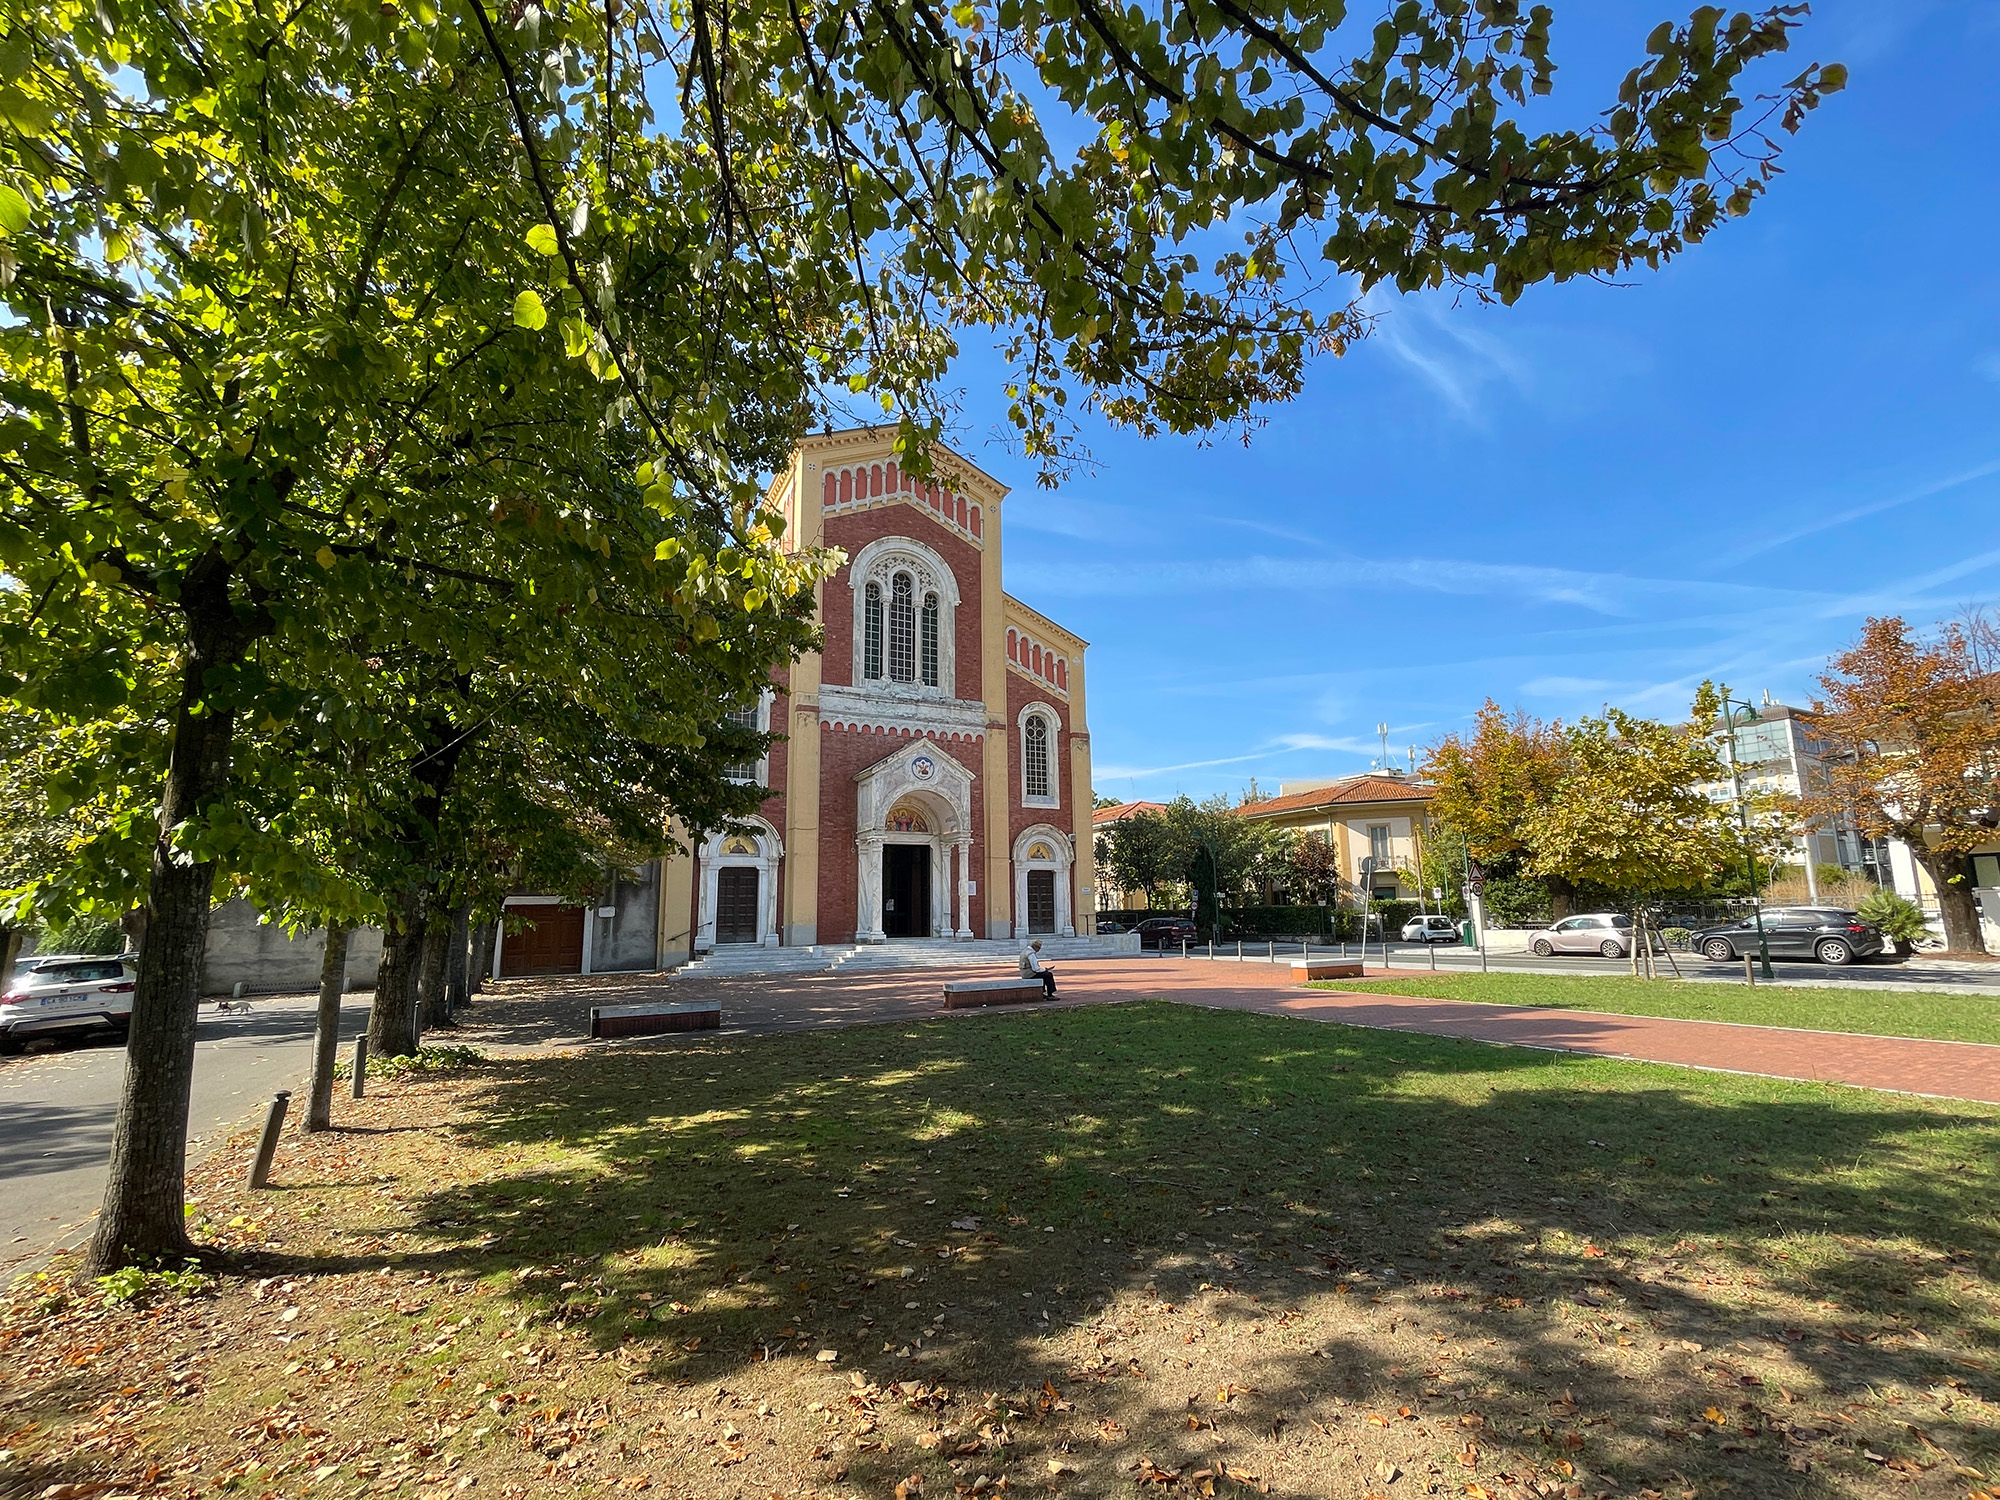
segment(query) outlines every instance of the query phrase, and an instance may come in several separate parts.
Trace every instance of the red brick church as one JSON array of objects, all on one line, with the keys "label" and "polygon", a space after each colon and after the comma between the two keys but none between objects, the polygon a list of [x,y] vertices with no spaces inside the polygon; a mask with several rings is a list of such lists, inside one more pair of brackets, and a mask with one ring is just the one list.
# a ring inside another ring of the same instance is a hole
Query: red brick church
[{"label": "red brick church", "polygon": [[849,560],[818,592],[825,651],[797,662],[743,717],[784,736],[753,773],[771,794],[745,829],[707,838],[691,859],[669,859],[662,871],[662,935],[669,950],[735,944],[802,945],[1076,934],[1092,909],[1090,754],[1084,709],[1084,641],[1003,591],[1003,487],[955,454],[939,451],[933,469],[947,481],[920,481],[898,468],[891,426],[826,434],[806,441],[766,497],[796,546],[839,547]]}]

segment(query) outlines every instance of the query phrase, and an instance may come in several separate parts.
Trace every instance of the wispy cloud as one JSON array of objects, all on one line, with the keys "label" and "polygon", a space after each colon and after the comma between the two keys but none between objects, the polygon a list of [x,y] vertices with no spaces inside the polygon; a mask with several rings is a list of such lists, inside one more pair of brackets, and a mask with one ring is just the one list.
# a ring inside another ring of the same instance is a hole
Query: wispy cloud
[{"label": "wispy cloud", "polygon": [[1037,561],[1015,567],[1013,584],[1053,594],[1132,598],[1253,591],[1332,592],[1422,590],[1441,594],[1574,606],[1608,618],[1636,618],[1665,600],[1714,611],[1766,607],[1784,598],[1795,604],[1826,597],[1824,593],[1757,584],[1638,577],[1532,565],[1428,558],[1378,559],[1333,555],[1322,559],[1254,555],[1212,560]]},{"label": "wispy cloud", "polygon": [[1363,310],[1374,319],[1371,341],[1429,385],[1455,413],[1466,419],[1478,420],[1483,390],[1498,380],[1525,388],[1531,379],[1527,365],[1507,344],[1493,337],[1439,298],[1421,295],[1404,296],[1385,286],[1377,286],[1363,298]]},{"label": "wispy cloud", "polygon": [[1546,697],[1572,697],[1582,694],[1597,693],[1613,688],[1617,684],[1606,680],[1557,675],[1538,677],[1522,684],[1521,691],[1531,696]]},{"label": "wispy cloud", "polygon": [[1851,523],[1961,488],[2000,473],[2000,459],[1993,459],[1968,469],[1858,504],[1774,534],[1770,534],[1723,554],[1717,561],[1722,568],[1734,566],[1806,537],[1836,529]]}]

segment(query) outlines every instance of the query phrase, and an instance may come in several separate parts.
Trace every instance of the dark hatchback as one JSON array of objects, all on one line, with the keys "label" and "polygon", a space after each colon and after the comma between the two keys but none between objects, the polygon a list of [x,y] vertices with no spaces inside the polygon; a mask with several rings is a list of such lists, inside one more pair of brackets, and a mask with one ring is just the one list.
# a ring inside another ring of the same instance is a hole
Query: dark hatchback
[{"label": "dark hatchback", "polygon": [[[1880,932],[1865,923],[1851,909],[1803,908],[1772,908],[1763,913],[1764,935],[1771,958],[1813,959],[1830,966],[1840,966],[1883,953],[1887,946]],[[1755,917],[1694,932],[1689,947],[1714,961],[1726,961],[1757,953],[1759,944]]]},{"label": "dark hatchback", "polygon": [[1149,948],[1159,949],[1178,948],[1184,941],[1192,945],[1196,938],[1195,924],[1187,918],[1173,917],[1157,917],[1140,920],[1135,929],[1140,936],[1142,949]]}]

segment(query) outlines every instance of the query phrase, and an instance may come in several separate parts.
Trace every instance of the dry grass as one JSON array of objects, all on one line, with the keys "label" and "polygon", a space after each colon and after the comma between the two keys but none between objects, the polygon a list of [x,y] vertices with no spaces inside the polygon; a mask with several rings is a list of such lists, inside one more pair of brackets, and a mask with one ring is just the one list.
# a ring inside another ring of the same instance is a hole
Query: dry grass
[{"label": "dry grass", "polygon": [[28,1289],[0,1327],[0,1470],[21,1493],[336,1496],[642,1491],[703,1497],[852,1496],[1052,1495],[1965,1497],[1998,1455],[1993,1193],[2000,1111],[1151,1004],[524,1059],[386,1084],[331,1137],[287,1144],[273,1192],[242,1201],[240,1144],[203,1168],[204,1230],[237,1257],[212,1294],[106,1308],[95,1295]]}]

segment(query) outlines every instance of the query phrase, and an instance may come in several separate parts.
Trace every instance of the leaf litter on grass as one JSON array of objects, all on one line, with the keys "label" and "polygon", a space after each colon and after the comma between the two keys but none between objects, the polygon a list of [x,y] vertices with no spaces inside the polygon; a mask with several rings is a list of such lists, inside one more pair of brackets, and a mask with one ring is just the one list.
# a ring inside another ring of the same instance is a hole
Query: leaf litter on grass
[{"label": "leaf litter on grass", "polygon": [[199,1232],[238,1258],[211,1296],[122,1305],[22,1288],[0,1327],[0,1447],[32,1493],[67,1484],[137,1495],[642,1491],[693,1496],[1079,1495],[1963,1496],[1995,1473],[1992,1169],[1996,1111],[1155,1005],[729,1041],[664,1053],[531,1058],[395,1080],[341,1112],[341,1133],[287,1142],[271,1193],[238,1192],[246,1137],[198,1170]]}]

